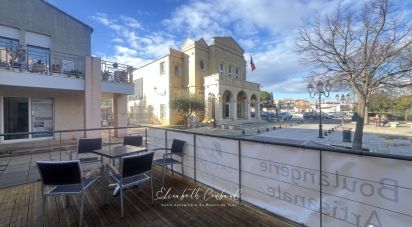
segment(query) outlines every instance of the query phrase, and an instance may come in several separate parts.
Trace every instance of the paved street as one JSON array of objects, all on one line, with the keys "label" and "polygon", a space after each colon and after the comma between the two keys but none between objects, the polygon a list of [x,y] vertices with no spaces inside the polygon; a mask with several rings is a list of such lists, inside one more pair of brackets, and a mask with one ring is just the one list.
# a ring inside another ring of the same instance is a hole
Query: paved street
[{"label": "paved street", "polygon": [[[329,134],[322,139],[318,138],[318,130],[319,126],[318,121],[310,120],[305,120],[303,124],[299,124],[294,120],[281,123],[272,123],[265,121],[253,124],[238,125],[233,129],[229,129],[213,128],[208,126],[189,130],[193,131],[221,135],[258,139],[290,143],[303,144],[313,142],[329,146],[347,147],[351,147],[351,143],[342,142],[342,127],[339,127],[336,131]],[[375,152],[408,156],[412,156],[412,128],[404,126],[395,128],[387,127],[377,127],[374,125],[368,125],[364,127],[363,147],[369,149],[370,152]],[[329,119],[323,121],[323,130],[326,131],[335,127],[341,124],[341,119]],[[344,128],[351,128],[352,136],[352,141],[355,129],[355,123],[350,122],[349,119],[345,119]],[[277,130],[272,130],[274,125]]]}]

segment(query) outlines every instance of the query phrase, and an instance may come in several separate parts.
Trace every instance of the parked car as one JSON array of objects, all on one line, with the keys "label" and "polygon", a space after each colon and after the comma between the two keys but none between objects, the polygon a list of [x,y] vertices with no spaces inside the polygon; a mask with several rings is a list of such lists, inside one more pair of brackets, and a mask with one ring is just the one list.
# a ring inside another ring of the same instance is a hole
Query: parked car
[{"label": "parked car", "polygon": [[269,113],[267,112],[260,112],[260,115],[261,119],[268,119],[269,115]]},{"label": "parked car", "polygon": [[334,115],[331,113],[322,113],[322,118],[325,119],[330,119],[334,118]]},{"label": "parked car", "polygon": [[293,119],[303,119],[303,117],[304,119],[303,114],[299,113],[294,113],[292,116]]},{"label": "parked car", "polygon": [[335,112],[333,115],[334,118],[342,118],[344,116],[344,112]]},{"label": "parked car", "polygon": [[319,115],[315,112],[306,112],[304,113],[303,114],[303,118],[306,119],[313,119],[317,118],[317,115]]},{"label": "parked car", "polygon": [[287,112],[280,112],[282,113],[278,113],[278,119],[283,120],[289,120],[293,117]]}]

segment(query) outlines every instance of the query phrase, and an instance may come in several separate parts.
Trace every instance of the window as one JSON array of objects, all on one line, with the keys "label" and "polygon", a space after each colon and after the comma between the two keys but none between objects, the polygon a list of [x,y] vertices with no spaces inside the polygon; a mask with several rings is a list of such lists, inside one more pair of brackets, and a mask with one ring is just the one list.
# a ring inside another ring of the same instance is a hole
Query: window
[{"label": "window", "polygon": [[224,73],[225,67],[223,63],[220,63],[219,69],[220,75],[223,75]]},{"label": "window", "polygon": [[5,49],[9,50],[14,51],[18,48],[19,42],[18,40],[12,39],[1,37],[0,38],[0,49]]},{"label": "window", "polygon": [[62,67],[64,72],[69,72],[73,70],[74,70],[74,62],[69,60],[62,60]]},{"label": "window", "polygon": [[[32,98],[31,100],[32,126],[32,132],[42,132],[53,131],[53,99],[51,98]],[[40,134],[34,134],[33,133],[32,138],[46,137],[51,137],[54,135],[51,133],[42,133]]]},{"label": "window", "polygon": [[160,119],[165,119],[165,113],[166,107],[165,109],[165,104],[160,104],[160,117],[159,115]]},{"label": "window", "polygon": [[14,65],[19,64],[23,61],[25,61],[26,60],[22,58],[24,57],[25,59],[25,55],[20,56],[22,55],[18,54],[22,51],[17,51],[21,48],[17,48],[19,47],[19,41],[17,40],[0,37],[0,62],[4,64],[0,64],[4,67],[8,67],[9,62],[13,62]]},{"label": "window", "polygon": [[175,74],[176,76],[180,76],[181,74],[181,69],[180,65],[175,65]]},{"label": "window", "polygon": [[205,64],[203,60],[202,59],[199,63],[199,66],[202,71],[206,70],[205,69]]},{"label": "window", "polygon": [[231,77],[232,77],[232,66],[229,66],[228,69],[228,76]]},{"label": "window", "polygon": [[50,55],[49,53],[49,49],[45,48],[30,46],[27,47],[28,63],[30,68],[32,72],[45,72],[49,65],[49,59]]},{"label": "window", "polygon": [[106,126],[108,125],[112,125],[113,123],[113,100],[111,99],[102,99],[101,102],[101,115],[102,125]]},{"label": "window", "polygon": [[4,139],[7,140],[31,138],[47,137],[51,137],[54,135],[51,133],[38,133],[41,132],[46,132],[53,131],[53,98],[42,98],[20,97],[3,97],[4,107],[3,113],[4,117],[4,133],[31,132],[38,132],[37,134],[27,135],[13,135],[5,136]]},{"label": "window", "polygon": [[225,98],[225,100],[223,104],[223,118],[230,118],[230,97],[228,94]]},{"label": "window", "polygon": [[165,63],[166,62],[160,62],[160,74],[164,74],[165,72],[165,65],[164,67]]},{"label": "window", "polygon": [[237,66],[235,70],[236,78],[239,78],[239,71],[240,71],[238,67]]},{"label": "window", "polygon": [[[3,101],[4,105],[3,111],[4,117],[4,133],[12,133],[25,132],[29,132],[29,98],[25,97],[4,97]],[[20,139],[29,138],[29,135],[9,135],[4,137],[5,140]]]}]

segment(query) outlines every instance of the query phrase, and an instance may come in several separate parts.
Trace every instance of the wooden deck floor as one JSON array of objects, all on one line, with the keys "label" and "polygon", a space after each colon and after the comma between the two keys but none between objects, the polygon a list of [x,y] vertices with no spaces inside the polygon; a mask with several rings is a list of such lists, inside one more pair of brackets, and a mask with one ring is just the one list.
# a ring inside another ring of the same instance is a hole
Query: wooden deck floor
[{"label": "wooden deck floor", "polygon": [[[226,199],[219,202],[212,202],[221,206],[197,207],[182,207],[178,204],[196,204],[200,202],[188,198],[181,201],[177,199],[169,200],[168,204],[177,204],[170,206],[165,206],[163,201],[156,201],[152,205],[151,201],[149,185],[144,185],[140,191],[136,189],[126,189],[124,194],[125,198],[125,218],[120,218],[120,205],[119,198],[110,197],[108,205],[104,205],[101,198],[100,181],[87,190],[85,201],[85,226],[270,226],[289,227],[295,225],[249,205],[245,204],[238,206],[236,202]],[[38,182],[4,189],[0,189],[0,226],[41,226],[40,220],[41,202],[41,184]],[[52,197],[48,198],[45,218],[47,226],[77,226],[79,218],[79,196],[72,196],[70,206],[65,209],[63,197]],[[172,190],[173,194],[181,194],[185,189],[201,187],[176,174],[172,177],[167,174],[165,185],[167,187],[173,185]],[[160,170],[154,169],[154,192],[160,190],[161,180]],[[203,192],[207,189],[201,186]]]}]

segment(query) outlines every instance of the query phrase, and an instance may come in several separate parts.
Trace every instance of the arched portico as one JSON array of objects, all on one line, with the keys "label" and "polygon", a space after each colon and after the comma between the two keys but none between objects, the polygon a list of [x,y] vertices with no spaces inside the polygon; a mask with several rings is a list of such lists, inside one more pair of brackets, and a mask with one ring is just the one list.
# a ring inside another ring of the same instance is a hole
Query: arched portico
[{"label": "arched portico", "polygon": [[229,118],[233,118],[233,111],[231,111],[231,109],[233,97],[232,93],[229,91],[227,90],[223,93],[222,98],[222,104],[221,102],[222,108],[222,118],[225,119]]}]

